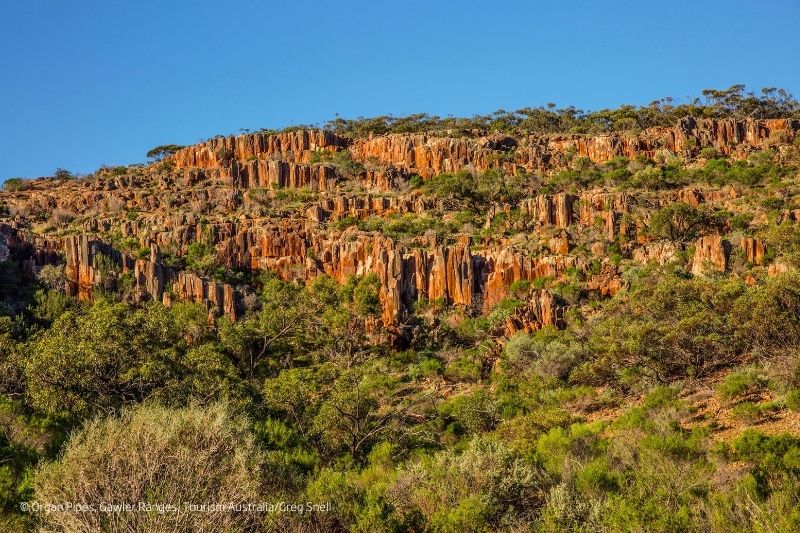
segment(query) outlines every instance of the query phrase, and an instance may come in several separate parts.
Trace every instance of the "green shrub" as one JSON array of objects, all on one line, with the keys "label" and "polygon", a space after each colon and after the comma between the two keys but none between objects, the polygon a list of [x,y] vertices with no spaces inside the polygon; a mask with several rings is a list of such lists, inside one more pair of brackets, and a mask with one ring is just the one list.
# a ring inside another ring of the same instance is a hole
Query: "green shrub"
[{"label": "green shrub", "polygon": [[767,379],[755,369],[748,369],[734,372],[728,375],[724,380],[717,388],[718,394],[724,399],[729,400],[738,398],[767,386]]},{"label": "green shrub", "polygon": [[31,187],[31,181],[23,178],[14,177],[16,178],[9,178],[3,182],[3,190],[7,192],[17,192],[26,190]]},{"label": "green shrub", "polygon": [[475,438],[461,455],[449,450],[406,465],[400,472],[397,479],[388,487],[387,498],[400,518],[405,530],[412,528],[414,524],[435,524],[443,531],[470,531],[505,530],[530,521],[543,503],[542,489],[549,484],[543,472],[505,444],[496,440],[485,438]]},{"label": "green shrub", "polygon": [[449,379],[455,381],[477,382],[481,379],[482,371],[481,365],[471,356],[468,355],[459,357],[445,366],[444,375]]},{"label": "green shrub", "polygon": [[453,418],[470,434],[477,435],[493,429],[499,420],[496,402],[486,393],[480,391],[473,394],[461,395],[455,397],[440,406],[440,411],[444,414]]},{"label": "green shrub", "polygon": [[791,391],[786,395],[785,402],[785,406],[794,411],[800,411],[800,389],[796,389]]},{"label": "green shrub", "polygon": [[71,172],[62,168],[57,168],[52,176],[56,179],[62,180],[73,179],[75,178],[75,175]]},{"label": "green shrub", "polygon": [[660,386],[653,389],[644,399],[644,406],[650,409],[661,407],[672,404],[677,398],[677,390],[671,387]]},{"label": "green shrub", "polygon": [[259,472],[265,459],[255,446],[244,421],[236,418],[223,406],[203,408],[193,407],[177,410],[151,406],[143,406],[123,413],[119,418],[96,419],[72,436],[60,458],[55,462],[43,466],[36,474],[34,482],[36,500],[44,505],[71,502],[75,505],[98,505],[102,503],[144,502],[154,505],[173,505],[176,511],[144,513],[138,510],[115,512],[81,512],[77,509],[41,514],[46,527],[69,531],[101,531],[117,529],[161,531],[167,528],[176,531],[200,530],[211,531],[256,529],[263,516],[258,513],[225,511],[211,512],[194,512],[184,507],[184,503],[236,502],[241,504],[259,501],[262,488]]}]

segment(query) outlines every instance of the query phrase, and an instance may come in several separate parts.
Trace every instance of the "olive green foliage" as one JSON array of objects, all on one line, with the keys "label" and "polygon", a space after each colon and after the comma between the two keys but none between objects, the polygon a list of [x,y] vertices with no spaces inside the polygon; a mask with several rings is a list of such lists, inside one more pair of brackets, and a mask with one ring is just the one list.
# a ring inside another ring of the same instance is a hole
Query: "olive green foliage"
[{"label": "olive green foliage", "polygon": [[533,520],[544,501],[543,489],[549,482],[542,468],[526,459],[503,442],[486,438],[477,438],[471,441],[463,454],[446,451],[411,462],[400,471],[396,479],[387,489],[387,498],[397,514],[404,528],[412,529],[428,527],[435,531],[451,532],[470,531],[477,532],[500,528],[522,527]]},{"label": "olive green foliage", "polygon": [[468,117],[441,117],[424,114],[415,114],[402,117],[382,116],[367,118],[347,119],[338,117],[326,123],[324,127],[342,135],[357,138],[375,134],[447,131],[449,135],[479,131],[496,131],[510,133],[600,133],[624,130],[639,130],[655,126],[672,126],[679,120],[689,116],[700,118],[738,117],[743,118],[775,118],[796,117],[800,111],[800,104],[786,89],[764,88],[757,94],[746,92],[744,85],[734,85],[725,90],[709,89],[702,91],[702,96],[684,104],[675,104],[671,97],[657,100],[646,106],[623,105],[615,109],[604,109],[596,111],[584,111],[574,107],[558,108],[555,104],[512,111],[499,110],[491,114]]},{"label": "olive green foliage", "polygon": [[31,184],[30,180],[27,180],[23,178],[7,178],[3,183],[3,190],[7,192],[17,192],[26,190],[30,188]]},{"label": "olive green foliage", "polygon": [[364,170],[364,166],[360,163],[352,159],[351,153],[347,150],[332,152],[323,150],[312,151],[311,164],[327,164],[332,166],[342,175],[347,178],[357,178]]},{"label": "olive green foliage", "polygon": [[[166,395],[172,379],[180,380],[182,372],[179,366],[189,345],[181,340],[181,329],[199,326],[191,323],[183,324],[176,315],[157,304],[134,311],[124,304],[100,300],[88,309],[68,310],[56,319],[50,328],[34,336],[31,342],[31,355],[22,362],[31,405],[55,416],[66,415],[81,417],[102,413],[108,413],[122,406],[141,401],[161,388]],[[193,317],[195,321],[203,320],[202,316]],[[124,346],[124,357],[119,351]]]},{"label": "olive green foliage", "polygon": [[648,231],[653,237],[679,242],[693,241],[701,234],[705,234],[721,230],[724,226],[724,221],[707,210],[697,208],[683,202],[674,202],[654,212],[649,220]]},{"label": "olive green foliage", "polygon": [[576,370],[596,372],[607,375],[611,372],[623,380],[642,377],[655,382],[666,382],[682,376],[702,376],[747,357],[764,357],[793,351],[800,340],[800,321],[796,313],[800,308],[800,294],[795,286],[797,274],[785,274],[768,281],[764,286],[751,288],[736,280],[718,281],[664,277],[651,284],[646,282],[609,306],[606,314],[591,323],[592,333],[589,341],[597,359]]},{"label": "olive green foliage", "polygon": [[184,147],[184,146],[172,144],[165,145],[160,145],[149,150],[146,154],[147,157],[156,161],[160,161],[165,158],[172,155]]},{"label": "olive green foliage", "polygon": [[76,176],[70,171],[62,168],[58,168],[54,171],[53,178],[61,180],[68,179],[72,179]]},{"label": "olive green foliage", "polygon": [[448,234],[453,232],[454,228],[437,217],[427,215],[405,214],[396,214],[385,217],[374,216],[364,220],[356,220],[352,218],[345,218],[336,222],[334,226],[341,229],[354,225],[363,231],[376,232],[394,239],[404,239],[423,235],[430,231],[441,234]]},{"label": "olive green foliage", "polygon": [[424,188],[428,193],[457,205],[463,204],[472,211],[480,211],[492,203],[516,202],[531,191],[533,184],[532,177],[523,173],[511,175],[495,170],[490,170],[475,174],[465,170],[455,173],[448,173],[437,175],[426,182]]},{"label": "olive green foliage", "polygon": [[[513,297],[502,301],[486,316],[434,322],[425,317],[430,308],[447,313],[440,301],[421,306],[413,349],[394,353],[379,342],[380,285],[375,275],[340,283],[321,275],[308,288],[267,275],[254,280],[259,303],[235,324],[222,319],[212,329],[203,308],[186,304],[133,306],[101,299],[82,305],[49,297],[57,292],[40,288],[26,316],[0,320],[5,405],[0,406],[2,465],[3,526],[9,529],[30,527],[36,517],[18,512],[17,501],[141,499],[147,501],[181,498],[191,489],[205,499],[223,495],[244,500],[331,501],[332,511],[300,515],[226,514],[122,515],[151,530],[202,523],[207,530],[259,530],[268,518],[269,528],[367,531],[604,530],[790,530],[797,527],[798,439],[749,433],[723,448],[713,444],[710,425],[687,427],[688,409],[677,397],[682,381],[731,367],[716,391],[735,419],[748,424],[797,405],[793,373],[772,374],[778,361],[792,361],[800,342],[800,282],[790,272],[753,288],[735,280],[682,278],[661,273],[658,281],[644,277],[581,320],[570,319],[567,328],[516,334],[497,352],[493,333],[520,302]],[[43,517],[48,527],[102,529],[109,516],[65,513]],[[587,423],[584,415],[618,403],[627,390],[642,393],[656,386],[614,421]],[[759,394],[773,386],[789,391],[781,402],[761,402]],[[443,396],[430,384],[443,382],[460,389]],[[150,475],[149,467],[159,469],[159,484],[139,483]],[[512,295],[523,297],[532,286],[519,283]],[[68,427],[79,428],[62,447]]]},{"label": "olive green foliage", "polygon": [[[264,488],[260,473],[265,457],[255,444],[245,420],[235,418],[225,406],[215,405],[206,408],[194,407],[175,409],[152,406],[142,406],[124,412],[118,417],[94,420],[72,435],[68,444],[57,460],[43,466],[37,471],[33,481],[37,500],[44,505],[71,502],[76,508],[61,512],[41,513],[45,527],[66,531],[105,531],[118,530],[163,532],[176,531],[258,531],[263,515],[223,510],[202,512],[184,507],[184,503],[221,503],[240,504],[257,503]],[[77,505],[99,505],[103,502],[109,505],[126,503],[152,505],[154,512],[143,512],[138,509],[114,512],[84,512]],[[156,507],[172,501],[176,509],[158,511]]]},{"label": "olive green foliage", "polygon": [[195,242],[189,245],[186,257],[186,267],[205,275],[209,275],[214,269],[216,265],[216,250],[214,246],[207,243]]},{"label": "olive green foliage", "polygon": [[[409,187],[434,207],[424,212],[334,221],[329,230],[378,232],[413,248],[424,241],[452,242],[460,230],[470,234],[474,251],[494,247],[497,239],[528,258],[549,252],[549,227],[535,236],[520,200],[536,195],[598,187],[617,192],[635,188],[658,190],[703,184],[743,193],[694,205],[661,201],[676,191],[637,194],[623,220],[631,231],[603,245],[605,258],[595,257],[594,245],[608,237],[598,224],[567,227],[579,267],[559,267],[558,275],[518,281],[492,306],[478,298],[467,307],[442,299],[392,302],[410,313],[387,332],[383,305],[391,294],[376,274],[335,279],[321,274],[300,283],[269,274],[224,269],[210,229],[183,254],[164,249],[164,263],[251,289],[239,319],[211,318],[203,305],[132,301],[130,274],[122,276],[108,258],[97,260],[103,284],[88,303],[64,295],[64,269],[50,266],[29,280],[15,256],[0,264],[0,530],[129,531],[794,531],[800,529],[800,438],[779,430],[800,408],[800,275],[794,270],[779,274],[772,262],[800,267],[800,239],[788,211],[796,208],[790,179],[798,171],[785,152],[761,151],[740,162],[722,155],[727,150],[688,148],[695,160],[691,166],[669,153],[597,164],[567,152],[567,170],[544,175],[509,172],[517,151],[498,151],[495,170],[409,178]],[[634,131],[691,117],[797,115],[797,102],[788,94],[770,89],[755,97],[737,86],[724,91],[706,91],[699,101],[674,106],[670,100],[589,113],[551,106],[463,119],[421,116],[332,121],[331,126],[344,136],[451,129],[450,134]],[[219,502],[330,502],[330,510],[299,513],[187,513],[22,513],[20,502]],[[767,242],[767,265],[746,265],[734,245],[733,275],[690,276],[691,241],[714,232],[726,237],[753,236]],[[565,310],[560,326],[510,333],[509,326],[535,294],[546,289]],[[319,199],[317,191],[282,189],[249,191],[254,209],[298,210]],[[633,239],[659,241],[679,250],[667,266],[633,261]],[[313,153],[312,164],[333,166],[340,177],[355,178],[365,170],[348,151]],[[625,282],[613,298],[602,296],[588,283],[615,267]],[[114,246],[134,258],[150,256],[137,239],[115,235]],[[306,264],[324,269],[318,249],[309,249]],[[215,155],[224,163],[234,155],[224,148]],[[138,210],[120,215],[140,221]]]}]

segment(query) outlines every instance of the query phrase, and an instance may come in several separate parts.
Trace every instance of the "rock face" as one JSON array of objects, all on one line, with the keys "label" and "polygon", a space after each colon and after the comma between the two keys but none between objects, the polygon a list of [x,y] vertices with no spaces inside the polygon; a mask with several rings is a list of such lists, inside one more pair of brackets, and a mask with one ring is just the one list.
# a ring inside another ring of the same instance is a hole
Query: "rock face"
[{"label": "rock face", "polygon": [[564,167],[573,156],[585,157],[597,163],[608,161],[618,156],[633,158],[640,155],[652,158],[662,149],[691,159],[703,148],[711,147],[724,154],[742,157],[751,151],[779,137],[782,143],[794,137],[800,129],[800,120],[747,120],[727,119],[719,120],[686,118],[673,128],[650,128],[637,135],[619,133],[597,136],[575,135],[553,135],[531,136],[519,139],[514,150],[494,150],[486,139],[451,138],[420,134],[415,135],[395,134],[375,137],[354,142],[349,148],[353,156],[360,160],[376,159],[381,162],[427,178],[443,172],[454,172],[469,166],[479,171],[496,168],[513,173],[517,166],[532,170],[545,170]]},{"label": "rock face", "polygon": [[519,331],[533,332],[545,326],[552,326],[559,327],[563,325],[563,308],[557,304],[555,299],[546,289],[538,292],[534,291],[530,294],[525,305],[515,310],[513,314],[507,318],[504,327],[506,336],[510,336]]},{"label": "rock face", "polygon": [[46,265],[57,264],[61,262],[60,247],[60,240],[43,238],[31,234],[12,225],[0,223],[0,262],[9,261],[19,261],[23,267],[23,272],[28,279],[34,279],[40,269]]},{"label": "rock face", "polygon": [[633,259],[641,263],[655,262],[661,265],[665,265],[672,261],[681,249],[680,246],[670,241],[658,241],[649,243],[637,248],[633,252]]},{"label": "rock face", "polygon": [[233,161],[262,160],[279,160],[296,163],[309,163],[313,152],[317,150],[333,151],[344,148],[348,145],[346,140],[328,131],[318,131],[298,130],[269,135],[260,133],[237,136],[215,138],[199,144],[187,147],[177,152],[172,158],[177,168],[219,169],[227,166]]},{"label": "rock face", "polygon": [[[426,196],[425,189],[404,186],[413,173],[427,179],[441,172],[500,170],[511,174],[520,169],[542,173],[564,167],[577,156],[601,162],[617,157],[653,157],[666,151],[690,161],[708,146],[732,157],[743,157],[760,148],[791,146],[800,128],[797,120],[685,120],[670,128],[652,128],[636,134],[445,137],[429,134],[397,134],[350,140],[325,131],[297,131],[218,138],[180,150],[164,164],[128,168],[123,175],[106,168],[89,180],[34,180],[26,191],[0,193],[0,209],[9,212],[0,227],[0,260],[19,259],[31,278],[46,264],[64,263],[68,294],[84,299],[132,279],[130,297],[136,301],[199,302],[214,316],[241,317],[245,290],[178,267],[195,243],[208,247],[216,265],[233,273],[272,270],[283,279],[306,283],[323,274],[343,283],[353,276],[375,274],[381,283],[382,323],[391,329],[405,323],[418,300],[444,301],[474,314],[486,313],[507,296],[511,285],[519,281],[566,282],[580,277],[581,289],[604,298],[626,288],[616,259],[665,264],[678,257],[686,243],[652,242],[644,230],[652,210],[677,201],[695,205],[718,202],[733,210],[742,188],[688,188],[670,191],[611,191],[601,188],[552,194],[536,192],[516,203],[495,204],[479,215],[485,227],[479,232],[444,200]],[[504,326],[509,332],[562,324],[563,303],[546,290],[533,290]],[[451,228],[445,233],[410,231],[411,237],[396,237],[356,229],[355,220],[397,217],[400,225],[432,215]],[[697,240],[691,271],[696,275],[728,271],[731,244],[720,236],[708,235]],[[749,263],[760,266],[767,262],[765,243],[755,238],[743,238],[736,243]],[[42,238],[25,229],[46,219],[60,229]],[[800,211],[788,210],[782,218],[790,222],[800,220]]]},{"label": "rock face", "polygon": [[95,290],[116,288],[120,275],[133,274],[133,293],[137,302],[150,300],[163,301],[166,305],[171,303],[171,293],[175,293],[179,300],[200,303],[217,316],[226,316],[234,321],[238,316],[242,305],[237,302],[237,295],[232,286],[203,279],[195,274],[184,272],[175,273],[161,264],[157,245],[153,242],[149,259],[134,259],[108,244],[85,235],[65,237],[64,242],[66,289],[68,294],[82,300],[90,300]]},{"label": "rock face", "polygon": [[725,272],[728,268],[730,253],[730,243],[719,236],[712,235],[699,238],[696,244],[694,257],[692,264],[692,273],[695,275],[703,275],[711,271]]},{"label": "rock face", "polygon": [[[237,304],[237,293],[231,285],[218,283],[201,277],[194,273],[182,271],[178,273],[174,283],[172,289],[178,300],[202,304],[214,316],[224,316],[234,321],[239,317],[241,305]],[[169,306],[172,301],[170,296],[166,296],[164,303]]]},{"label": "rock face", "polygon": [[745,257],[746,261],[759,266],[764,264],[766,251],[766,243],[765,243],[759,239],[751,238],[742,238],[740,242],[740,247]]},{"label": "rock face", "polygon": [[386,216],[410,213],[420,214],[433,207],[433,202],[421,196],[388,197],[384,196],[337,196],[323,199],[318,204],[308,208],[306,212],[306,217],[315,222],[335,221],[350,217],[361,220],[374,216]]},{"label": "rock face", "polygon": [[[690,158],[694,157],[704,148],[710,147],[725,155],[742,157],[770,142],[791,143],[800,128],[800,120],[704,119],[700,120],[689,117],[670,128],[649,128],[639,134],[615,133],[597,136],[577,135],[544,135],[519,138],[508,137],[504,143],[490,137],[476,138],[456,138],[422,134],[391,134],[350,141],[327,131],[298,130],[275,135],[253,134],[217,138],[180,150],[171,158],[178,169],[192,168],[220,170],[222,179],[243,187],[264,186],[278,182],[320,184],[322,178],[307,168],[314,151],[336,151],[348,149],[356,161],[374,161],[387,167],[386,171],[366,173],[364,177],[372,186],[391,188],[393,173],[416,174],[426,179],[438,174],[469,168],[479,171],[495,168],[512,173],[519,167],[529,170],[546,170],[565,167],[573,157],[585,157],[599,164],[619,156],[634,158],[638,156],[655,157],[660,150]],[[287,164],[280,166],[266,164],[280,160]]]}]

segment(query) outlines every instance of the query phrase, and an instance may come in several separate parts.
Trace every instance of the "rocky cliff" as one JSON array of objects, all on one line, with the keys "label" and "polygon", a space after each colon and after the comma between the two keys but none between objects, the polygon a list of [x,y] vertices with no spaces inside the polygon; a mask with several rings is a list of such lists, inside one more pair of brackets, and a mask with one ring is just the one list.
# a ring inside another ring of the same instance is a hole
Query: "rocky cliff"
[{"label": "rocky cliff", "polygon": [[[106,169],[82,180],[36,179],[25,190],[1,193],[0,202],[7,214],[0,229],[0,261],[20,257],[32,277],[45,264],[64,264],[67,292],[81,299],[125,285],[134,301],[198,302],[212,315],[237,319],[244,311],[245,287],[212,279],[186,267],[185,260],[194,244],[209,246],[216,266],[229,272],[275,271],[281,278],[306,283],[323,273],[343,283],[350,277],[374,273],[381,283],[382,323],[390,329],[404,323],[420,300],[442,301],[472,314],[487,313],[523,282],[558,288],[573,284],[598,298],[612,296],[627,286],[619,262],[667,265],[693,245],[690,271],[695,275],[732,271],[734,249],[753,267],[769,266],[766,240],[743,232],[730,237],[709,231],[693,243],[668,241],[648,234],[648,220],[654,211],[677,201],[698,208],[742,210],[743,187],[695,185],[674,190],[644,190],[597,187],[530,194],[518,201],[488,205],[479,224],[445,202],[405,183],[414,173],[426,179],[443,172],[498,170],[546,173],[569,166],[577,156],[600,164],[617,157],[649,161],[664,153],[694,165],[705,147],[736,160],[761,149],[781,156],[793,147],[800,125],[797,120],[684,120],[672,127],[597,136],[573,135],[451,137],[435,134],[394,134],[352,140],[324,131],[295,131],[216,138],[181,150],[165,162],[117,171]],[[538,288],[527,293],[524,303],[506,320],[506,331],[560,324],[569,299]],[[800,219],[787,209],[780,219],[789,225]],[[338,161],[318,153],[347,155]]]}]

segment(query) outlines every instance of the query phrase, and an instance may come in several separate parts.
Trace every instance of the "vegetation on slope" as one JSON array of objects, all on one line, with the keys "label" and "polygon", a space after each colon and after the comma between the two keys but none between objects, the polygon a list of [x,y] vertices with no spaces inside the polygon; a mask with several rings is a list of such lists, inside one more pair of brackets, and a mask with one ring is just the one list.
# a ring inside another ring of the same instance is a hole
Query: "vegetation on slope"
[{"label": "vegetation on slope", "polygon": [[[713,438],[720,416],[686,397],[707,379],[727,376],[713,396],[735,426],[772,418],[796,406],[800,379],[800,278],[789,272],[756,287],[724,278],[697,279],[654,270],[641,272],[630,288],[591,312],[571,314],[566,329],[517,334],[501,348],[491,341],[506,306],[483,318],[459,318],[456,309],[419,307],[419,331],[409,351],[388,351],[365,326],[378,310],[376,279],[367,277],[341,287],[323,276],[307,289],[266,276],[260,280],[259,307],[239,322],[209,327],[204,310],[192,305],[130,307],[112,293],[92,304],[78,304],[49,289],[40,289],[24,314],[0,319],[3,373],[3,517],[7,528],[22,527],[37,518],[55,528],[102,528],[108,516],[82,513],[22,514],[18,501],[140,499],[155,504],[188,490],[207,499],[331,502],[331,511],[311,513],[174,513],[160,520],[142,514],[134,528],[153,524],[255,530],[259,527],[376,530],[476,531],[508,528],[679,531],[732,529],[782,531],[799,526],[800,438],[747,431],[730,441]],[[157,491],[137,493],[148,468],[164,472]],[[242,469],[237,455],[262,466]],[[70,429],[85,426],[62,447]]]},{"label": "vegetation on slope", "polygon": [[[403,326],[413,333],[399,349],[381,324],[380,282],[374,274],[352,278],[342,286],[323,274],[307,285],[282,280],[270,273],[233,271],[218,264],[217,248],[206,239],[164,252],[164,265],[251,288],[253,294],[240,321],[209,320],[207,309],[195,304],[133,303],[129,277],[96,291],[92,303],[64,296],[64,272],[47,266],[32,284],[12,260],[0,263],[0,530],[269,531],[791,531],[800,529],[800,250],[798,226],[784,215],[799,208],[797,145],[781,151],[762,150],[739,162],[707,149],[690,166],[676,158],[619,158],[600,164],[574,157],[566,169],[543,174],[457,171],[422,180],[411,177],[402,192],[433,200],[426,212],[343,218],[329,223],[328,232],[374,232],[408,243],[424,235],[446,240],[465,233],[474,244],[502,242],[533,257],[553,254],[548,239],[564,228],[537,227],[519,205],[533,196],[602,187],[614,194],[635,194],[640,203],[620,220],[641,232],[601,236],[603,221],[584,227],[569,226],[569,253],[587,266],[511,285],[507,297],[483,312],[420,299]],[[674,106],[668,101],[593,113],[545,108],[466,119],[441,119],[425,116],[334,121],[329,125],[344,135],[408,131],[597,132],[671,124],[685,116],[797,116],[797,101],[776,90],[755,97],[737,87],[705,93],[706,101]],[[692,276],[692,247],[699,236],[760,238],[767,243],[766,265],[753,265],[734,250],[728,272]],[[506,319],[543,288],[565,309],[563,327],[508,333]],[[265,214],[280,217],[322,196],[307,190],[250,189],[246,194]],[[149,504],[146,512],[25,511],[19,503],[43,505],[65,503]],[[42,224],[41,234],[72,231],[87,218],[41,210],[23,215]],[[348,180],[364,170],[345,151],[314,154],[311,164],[331,165]],[[737,193],[725,202],[674,201],[678,190],[691,186]],[[589,287],[589,280],[611,265],[624,283],[613,298]],[[672,246],[665,261],[636,261],[631,255],[636,240]],[[102,175],[149,188],[147,169],[107,169]],[[245,511],[187,509],[183,503],[273,504]],[[116,234],[114,245],[143,260],[151,253],[137,239]],[[119,205],[119,218],[134,223],[147,214]],[[304,513],[279,507],[279,502],[318,506]],[[21,193],[32,184],[13,181],[6,192]],[[170,167],[153,167],[171,185]],[[602,240],[601,259],[588,248]]]},{"label": "vegetation on slope", "polygon": [[344,136],[358,138],[375,134],[437,132],[446,131],[448,135],[472,132],[529,133],[533,134],[584,133],[595,134],[626,130],[640,130],[657,126],[671,126],[687,116],[698,118],[796,118],[800,116],[800,103],[784,89],[764,88],[758,94],[747,92],[744,85],[735,85],[727,89],[709,89],[702,91],[702,97],[693,99],[687,103],[677,103],[670,97],[657,100],[646,106],[623,105],[618,108],[586,111],[574,107],[558,108],[555,104],[512,111],[500,110],[487,115],[477,115],[471,118],[434,116],[426,114],[416,114],[402,117],[384,116],[350,119],[339,117],[325,123],[324,127]]}]

